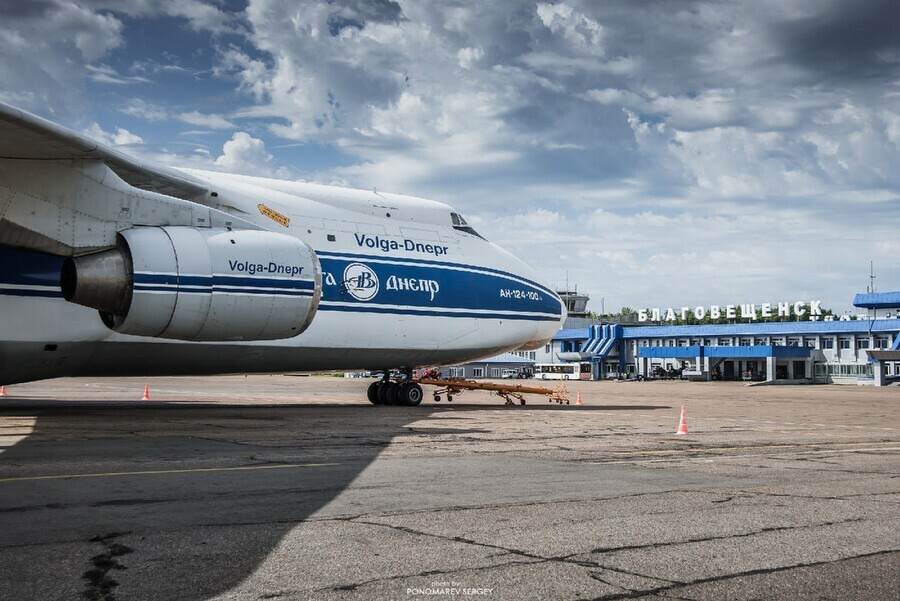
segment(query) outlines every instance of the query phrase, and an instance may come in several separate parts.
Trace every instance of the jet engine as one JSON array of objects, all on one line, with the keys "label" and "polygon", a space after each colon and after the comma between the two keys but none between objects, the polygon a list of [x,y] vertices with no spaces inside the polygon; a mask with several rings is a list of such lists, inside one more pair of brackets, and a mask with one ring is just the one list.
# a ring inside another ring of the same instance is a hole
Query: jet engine
[{"label": "jet engine", "polygon": [[193,341],[266,340],[294,337],[306,330],[315,316],[321,295],[321,268],[314,251],[303,241],[289,235],[265,231],[203,229],[178,227],[137,227],[119,232],[117,248],[68,259],[63,265],[61,277],[63,295],[66,300],[98,310],[104,323],[114,331],[125,334]]}]

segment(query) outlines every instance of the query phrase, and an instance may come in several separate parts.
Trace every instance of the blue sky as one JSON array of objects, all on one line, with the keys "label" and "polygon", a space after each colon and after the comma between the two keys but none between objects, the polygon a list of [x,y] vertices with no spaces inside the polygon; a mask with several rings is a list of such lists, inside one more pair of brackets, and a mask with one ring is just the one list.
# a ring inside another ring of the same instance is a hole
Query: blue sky
[{"label": "blue sky", "polygon": [[35,0],[0,4],[0,99],[149,159],[172,164],[399,192],[445,201],[460,209],[483,234],[529,262],[551,285],[575,284],[593,297],[589,308],[658,307],[821,299],[824,306],[843,311],[868,283],[869,261],[874,261],[879,291],[900,290],[900,35],[900,6],[888,0],[631,1],[497,2],[122,0]]}]

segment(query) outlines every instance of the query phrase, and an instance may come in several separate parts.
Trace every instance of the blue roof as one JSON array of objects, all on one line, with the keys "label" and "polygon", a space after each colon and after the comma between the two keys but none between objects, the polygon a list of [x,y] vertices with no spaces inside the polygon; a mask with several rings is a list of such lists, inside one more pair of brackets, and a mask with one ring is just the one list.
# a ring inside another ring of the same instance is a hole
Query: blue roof
[{"label": "blue roof", "polygon": [[803,335],[881,332],[893,332],[900,331],[900,319],[883,319],[867,320],[831,321],[810,321],[751,323],[673,326],[625,327],[623,337],[627,339],[654,337],[728,336],[783,335],[797,334]]},{"label": "blue roof", "polygon": [[589,338],[590,332],[590,328],[572,328],[568,329],[562,329],[554,336],[554,340],[580,340]]},{"label": "blue roof", "polygon": [[856,307],[873,309],[884,308],[900,308],[900,292],[887,292],[885,293],[862,293],[855,296],[853,303]]},{"label": "blue roof", "polygon": [[[900,333],[900,319],[891,319],[873,319],[842,321],[815,321],[720,324],[700,325],[628,326],[623,328],[623,339],[677,337],[749,336],[776,335],[798,335],[870,333]],[[588,328],[560,330],[553,340],[587,340],[590,333]]]}]

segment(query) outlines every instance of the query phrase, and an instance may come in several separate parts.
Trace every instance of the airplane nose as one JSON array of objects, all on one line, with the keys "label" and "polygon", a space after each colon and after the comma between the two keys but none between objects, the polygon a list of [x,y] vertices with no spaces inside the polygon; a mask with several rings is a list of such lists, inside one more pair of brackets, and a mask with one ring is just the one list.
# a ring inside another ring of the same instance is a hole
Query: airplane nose
[{"label": "airplane nose", "polygon": [[562,326],[567,316],[565,305],[557,293],[541,282],[534,270],[520,259],[491,242],[494,252],[495,264],[506,272],[508,284],[504,284],[500,292],[501,297],[509,309],[518,312],[517,324],[510,332],[514,331],[521,350],[535,350],[544,346],[554,337]]},{"label": "airplane nose", "polygon": [[560,305],[560,314],[559,319],[535,322],[535,330],[531,339],[521,347],[521,350],[535,350],[543,347],[550,342],[562,327],[567,317],[567,311],[564,304],[557,295],[555,295]]}]

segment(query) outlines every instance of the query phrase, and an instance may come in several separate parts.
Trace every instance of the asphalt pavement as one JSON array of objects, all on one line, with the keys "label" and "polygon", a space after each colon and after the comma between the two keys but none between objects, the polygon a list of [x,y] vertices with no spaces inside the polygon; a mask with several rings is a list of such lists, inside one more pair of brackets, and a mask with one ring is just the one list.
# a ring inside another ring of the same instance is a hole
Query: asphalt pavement
[{"label": "asphalt pavement", "polygon": [[[507,407],[487,393],[466,393],[451,404],[427,400],[417,407],[376,407],[363,400],[367,380],[278,376],[164,379],[151,382],[152,401],[140,401],[144,383],[132,379],[58,380],[15,386],[0,402],[0,599],[769,599],[900,599],[900,389],[830,386],[743,387],[740,383],[571,383],[569,389],[583,392],[584,406],[551,404],[536,396],[524,407]],[[689,435],[675,436],[681,405],[687,406]]]}]

